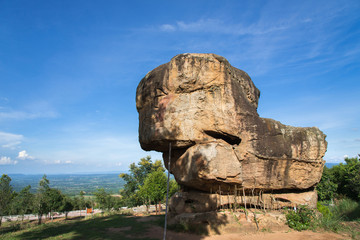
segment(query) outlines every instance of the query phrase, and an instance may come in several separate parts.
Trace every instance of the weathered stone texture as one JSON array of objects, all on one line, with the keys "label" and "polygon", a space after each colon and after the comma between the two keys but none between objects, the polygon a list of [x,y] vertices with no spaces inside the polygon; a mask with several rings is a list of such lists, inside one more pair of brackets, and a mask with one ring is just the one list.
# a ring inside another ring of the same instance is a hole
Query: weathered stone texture
[{"label": "weathered stone texture", "polygon": [[141,81],[137,89],[136,104],[139,115],[139,141],[143,149],[161,151],[167,164],[169,143],[173,144],[170,170],[180,184],[189,188],[207,193],[214,191],[220,186],[222,193],[231,192],[233,186],[249,189],[253,188],[265,191],[282,190],[311,191],[320,180],[324,163],[322,159],[325,153],[327,145],[324,134],[317,127],[307,128],[293,127],[284,125],[277,121],[259,117],[257,109],[260,93],[248,75],[243,71],[231,66],[226,59],[214,54],[181,54],[176,56],[169,62],[158,67],[147,74]]}]

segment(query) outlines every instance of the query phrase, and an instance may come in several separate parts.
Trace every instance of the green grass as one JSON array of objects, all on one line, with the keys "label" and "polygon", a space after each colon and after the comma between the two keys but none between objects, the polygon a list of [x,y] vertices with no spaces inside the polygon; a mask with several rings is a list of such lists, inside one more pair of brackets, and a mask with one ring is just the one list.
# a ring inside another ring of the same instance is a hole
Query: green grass
[{"label": "green grass", "polygon": [[335,206],[331,207],[327,207],[320,204],[318,204],[318,208],[323,215],[317,219],[317,226],[326,230],[335,232],[339,233],[340,232],[348,233],[353,239],[360,239],[360,203],[354,201],[349,199],[343,199],[338,201]]},{"label": "green grass", "polygon": [[[157,225],[162,222],[161,220],[164,216],[154,216],[159,219],[154,221],[144,222],[138,222],[136,217],[132,217],[116,214],[118,215],[112,215],[84,220],[69,220],[66,222],[60,222],[48,223],[20,230],[16,227],[11,229],[10,226],[5,226],[0,229],[0,239],[69,239],[132,239],[135,237],[140,240],[143,239],[151,239],[149,238],[144,238],[144,234],[151,225]],[[110,228],[115,228],[115,231],[111,231]]]}]

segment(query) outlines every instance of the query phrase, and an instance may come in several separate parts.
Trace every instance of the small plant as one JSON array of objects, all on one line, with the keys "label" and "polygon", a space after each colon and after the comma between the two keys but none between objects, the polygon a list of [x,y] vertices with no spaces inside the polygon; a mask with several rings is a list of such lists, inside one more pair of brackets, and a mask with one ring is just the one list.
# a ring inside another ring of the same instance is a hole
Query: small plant
[{"label": "small plant", "polygon": [[241,225],[241,224],[238,218],[234,213],[235,212],[231,212],[233,216],[235,221],[240,225]]},{"label": "small plant", "polygon": [[323,218],[328,218],[332,216],[332,214],[329,208],[329,207],[326,206],[321,204],[320,202],[317,202],[317,209],[321,214]]},{"label": "small plant", "polygon": [[263,228],[262,227],[261,232],[265,232],[272,233],[272,230],[269,228]]},{"label": "small plant", "polygon": [[315,218],[315,214],[313,210],[304,205],[300,205],[297,210],[296,212],[290,210],[286,215],[286,217],[287,223],[289,227],[298,231],[306,230],[312,227],[313,226],[313,222]]}]

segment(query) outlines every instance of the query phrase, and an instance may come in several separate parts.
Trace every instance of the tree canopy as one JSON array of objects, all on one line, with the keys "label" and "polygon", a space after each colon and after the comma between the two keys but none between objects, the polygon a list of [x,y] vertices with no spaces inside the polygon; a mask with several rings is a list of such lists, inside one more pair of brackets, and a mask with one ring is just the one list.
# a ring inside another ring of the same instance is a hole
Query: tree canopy
[{"label": "tree canopy", "polygon": [[130,207],[133,206],[140,205],[144,203],[144,199],[139,194],[140,187],[143,186],[146,178],[150,173],[159,171],[160,172],[164,172],[165,170],[162,164],[161,160],[157,160],[153,163],[150,156],[145,157],[140,159],[137,164],[133,163],[130,166],[129,173],[123,173],[118,176],[124,179],[126,183],[120,193],[123,197],[126,205]]},{"label": "tree canopy", "polygon": [[359,156],[352,158],[345,158],[345,163],[341,163],[331,168],[324,167],[324,171],[320,182],[317,187],[318,195],[320,200],[328,200],[332,199],[336,197],[347,197],[352,199],[356,201],[360,201],[360,163]]}]

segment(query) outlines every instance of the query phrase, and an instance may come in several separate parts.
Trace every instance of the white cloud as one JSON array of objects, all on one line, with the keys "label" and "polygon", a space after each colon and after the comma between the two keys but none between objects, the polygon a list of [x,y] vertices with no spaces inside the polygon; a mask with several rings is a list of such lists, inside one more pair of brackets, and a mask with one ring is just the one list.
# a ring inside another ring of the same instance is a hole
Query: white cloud
[{"label": "white cloud", "polygon": [[18,157],[16,158],[24,160],[29,159],[34,159],[34,157],[30,156],[24,149],[22,152],[21,150],[18,154]]},{"label": "white cloud", "polygon": [[23,136],[23,135],[8,133],[4,132],[0,132],[0,146],[4,148],[8,148],[13,149],[21,143],[24,137]]},{"label": "white cloud", "polygon": [[123,163],[119,162],[114,165],[118,166],[122,166],[122,164]]},{"label": "white cloud", "polygon": [[9,165],[14,164],[14,165],[18,163],[18,161],[14,160],[16,161],[11,160],[11,158],[9,157],[3,156],[1,157],[0,158],[0,165]]},{"label": "white cloud", "polygon": [[70,160],[67,160],[63,163],[67,164],[71,164],[74,163]]}]

